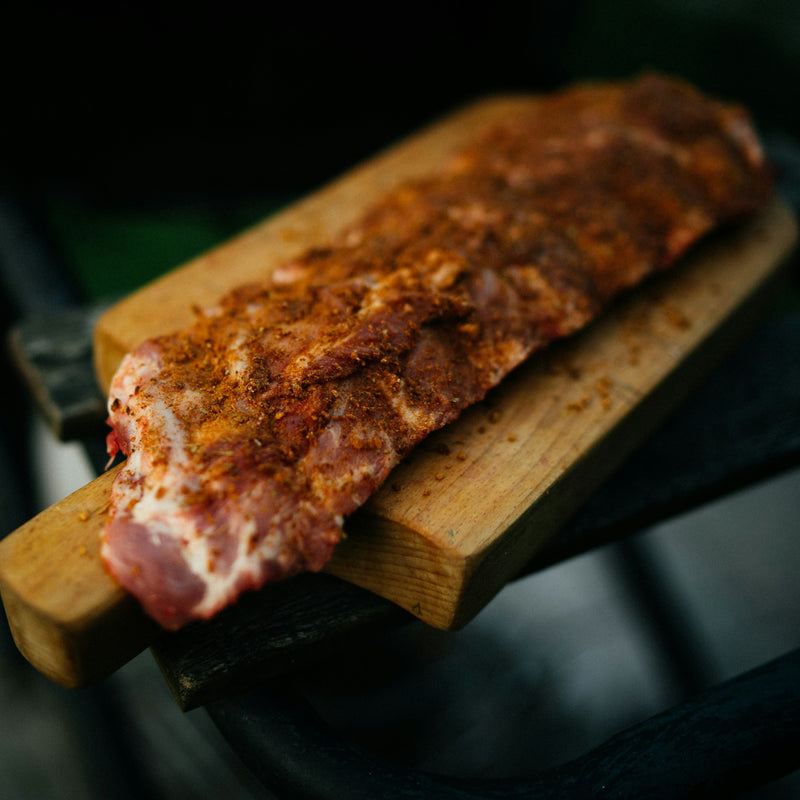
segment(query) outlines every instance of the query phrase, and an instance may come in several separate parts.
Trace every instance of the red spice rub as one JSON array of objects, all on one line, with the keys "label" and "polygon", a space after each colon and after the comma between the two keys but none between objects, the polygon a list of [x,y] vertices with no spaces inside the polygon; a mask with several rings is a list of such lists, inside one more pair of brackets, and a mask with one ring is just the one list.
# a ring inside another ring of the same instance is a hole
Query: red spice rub
[{"label": "red spice rub", "polygon": [[336,240],[280,268],[265,285],[242,287],[199,316],[188,330],[145,343],[126,358],[110,389],[110,449],[130,455],[112,493],[112,512],[103,534],[103,557],[112,573],[164,627],[174,628],[214,613],[246,589],[325,564],[341,536],[343,520],[372,494],[402,457],[426,435],[450,421],[534,351],[585,326],[618,293],[673,263],[698,239],[716,227],[759,210],[771,189],[755,134],[742,110],[705,98],[685,84],[649,74],[631,83],[575,87],[542,100],[531,112],[485,131],[437,174],[405,185],[385,197]]}]

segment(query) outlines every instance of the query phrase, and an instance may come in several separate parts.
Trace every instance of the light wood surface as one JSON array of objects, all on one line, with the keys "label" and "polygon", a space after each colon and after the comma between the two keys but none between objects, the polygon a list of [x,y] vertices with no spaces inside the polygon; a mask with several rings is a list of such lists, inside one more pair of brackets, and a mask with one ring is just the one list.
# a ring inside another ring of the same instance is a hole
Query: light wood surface
[{"label": "light wood surface", "polygon": [[108,675],[147,646],[158,628],[145,617],[134,600],[123,591],[103,568],[100,558],[100,531],[108,511],[110,487],[119,467],[105,473],[78,491],[42,512],[0,542],[0,590],[11,632],[20,651],[38,670],[58,683],[70,687],[85,685]]},{"label": "light wood surface", "polygon": [[[761,217],[704,245],[675,270],[652,281],[621,300],[585,332],[538,355],[513,374],[483,402],[468,410],[459,420],[426,440],[347,524],[348,535],[326,570],[390,599],[434,627],[458,628],[475,615],[577,508],[745,333],[769,300],[798,232],[788,207],[777,198]],[[113,470],[41,514],[0,543],[0,590],[19,649],[40,671],[63,685],[80,686],[112,671],[145,646],[155,632],[152,625],[103,570],[97,552]],[[529,98],[499,98],[473,105],[382,155],[286,211],[183,266],[116,305],[102,316],[96,328],[96,368],[105,387],[124,353],[146,337],[176,329],[190,321],[192,304],[211,304],[232,287],[264,275],[287,258],[313,244],[321,244],[391,185],[432,168],[482,124],[535,101]]]},{"label": "light wood surface", "polygon": [[785,206],[776,201],[762,218],[703,247],[671,274],[664,274],[622,300],[586,331],[537,355],[503,382],[492,395],[420,445],[354,521],[352,533],[335,554],[328,571],[387,597],[436,627],[457,628],[469,621],[628,456],[749,330],[779,286],[782,262],[796,237],[795,222]]}]

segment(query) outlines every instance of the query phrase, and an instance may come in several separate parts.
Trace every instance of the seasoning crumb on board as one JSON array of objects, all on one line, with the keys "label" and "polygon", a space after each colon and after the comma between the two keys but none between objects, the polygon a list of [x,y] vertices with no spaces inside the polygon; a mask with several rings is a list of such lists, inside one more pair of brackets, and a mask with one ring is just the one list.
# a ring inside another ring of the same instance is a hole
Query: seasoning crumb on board
[{"label": "seasoning crumb on board", "polygon": [[628,350],[628,363],[632,366],[637,366],[640,362],[641,344],[636,341],[632,335],[624,337]]},{"label": "seasoning crumb on board", "polygon": [[574,381],[578,381],[582,377],[583,371],[581,367],[571,362],[566,362],[563,366],[563,370],[570,379]]},{"label": "seasoning crumb on board", "polygon": [[669,323],[678,329],[683,330],[687,329],[691,327],[691,321],[681,309],[674,305],[668,304],[664,304],[664,311]]},{"label": "seasoning crumb on board", "polygon": [[578,400],[569,402],[566,407],[567,411],[573,412],[577,412],[581,411],[588,406],[592,398],[588,395],[585,395]]},{"label": "seasoning crumb on board", "polygon": [[597,391],[600,397],[603,408],[607,410],[611,404],[610,396],[611,382],[607,376],[603,376],[598,380],[596,385]]}]

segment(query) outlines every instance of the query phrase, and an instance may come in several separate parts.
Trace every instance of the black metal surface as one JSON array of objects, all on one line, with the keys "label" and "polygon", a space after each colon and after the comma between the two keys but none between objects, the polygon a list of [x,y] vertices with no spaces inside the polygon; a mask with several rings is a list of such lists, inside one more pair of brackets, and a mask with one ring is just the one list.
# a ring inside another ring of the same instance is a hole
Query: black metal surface
[{"label": "black metal surface", "polygon": [[105,401],[95,375],[92,354],[93,327],[101,308],[70,307],[47,315],[27,316],[12,329],[9,339],[10,349],[20,373],[26,377],[28,388],[43,418],[59,440],[97,437],[103,440],[102,423],[105,413]]},{"label": "black metal surface", "polygon": [[791,772],[800,765],[800,651],[794,652],[698,695],[693,699],[624,731],[586,755],[540,775],[514,780],[471,782],[404,769],[342,739],[338,733],[327,728],[289,685],[218,701],[209,706],[209,714],[246,764],[277,797],[313,800],[434,797],[443,799],[588,797],[645,798],[732,797]]},{"label": "black metal surface", "polygon": [[335,654],[351,642],[358,642],[375,633],[413,622],[415,618],[389,601],[335,577],[323,574],[306,574],[242,597],[235,606],[226,609],[209,621],[187,627],[175,633],[165,633],[152,643],[151,649],[179,705],[185,710],[191,710],[225,694],[241,692],[274,676],[284,675]]}]

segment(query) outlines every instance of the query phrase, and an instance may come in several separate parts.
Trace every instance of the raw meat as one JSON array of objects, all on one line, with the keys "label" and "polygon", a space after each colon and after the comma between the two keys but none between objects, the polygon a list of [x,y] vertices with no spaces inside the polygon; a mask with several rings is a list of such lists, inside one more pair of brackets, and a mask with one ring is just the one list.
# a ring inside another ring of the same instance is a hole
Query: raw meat
[{"label": "raw meat", "polygon": [[344,519],[370,496],[404,455],[429,433],[452,420],[540,347],[583,328],[619,292],[672,265],[707,232],[760,210],[770,194],[770,180],[755,133],[744,111],[707,98],[682,82],[650,74],[629,83],[577,86],[532,104],[530,113],[482,132],[435,175],[403,185],[367,211],[357,224],[278,270],[261,285],[242,287],[199,315],[190,329],[146,342],[124,359],[109,392],[110,454],[121,450],[128,458],[115,483],[101,552],[110,571],[164,627],[175,629],[194,619],[209,617],[248,590],[302,571],[322,569],[340,540]]}]

